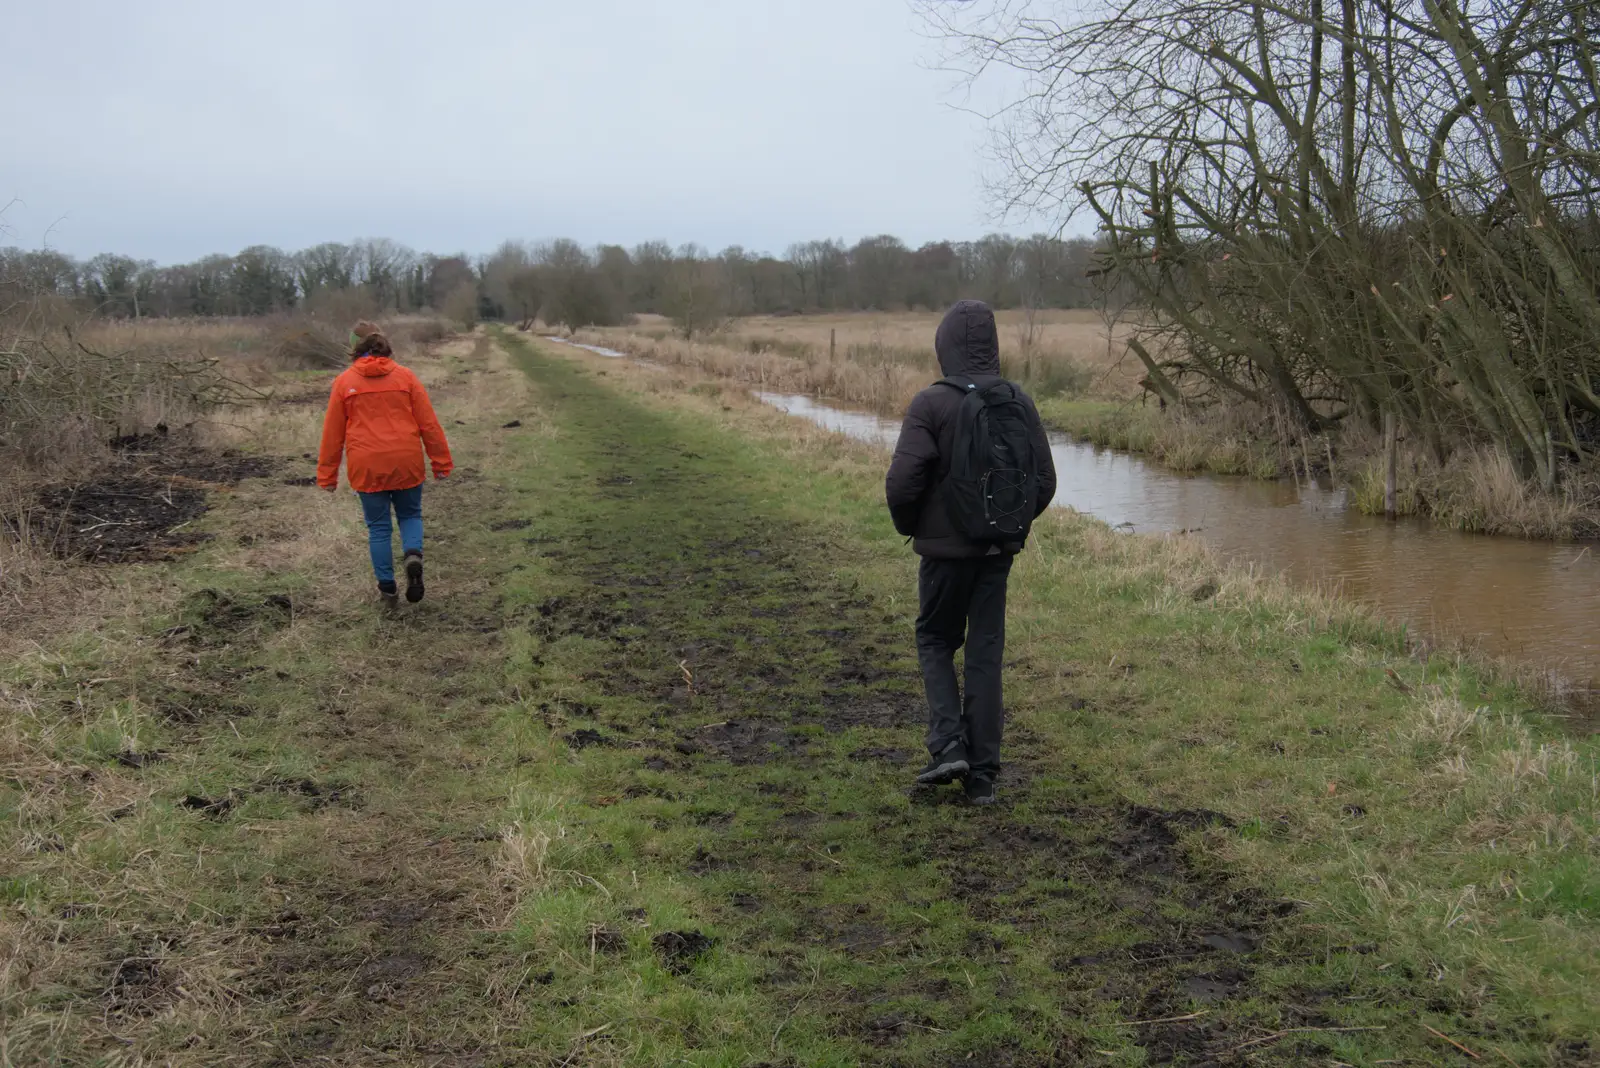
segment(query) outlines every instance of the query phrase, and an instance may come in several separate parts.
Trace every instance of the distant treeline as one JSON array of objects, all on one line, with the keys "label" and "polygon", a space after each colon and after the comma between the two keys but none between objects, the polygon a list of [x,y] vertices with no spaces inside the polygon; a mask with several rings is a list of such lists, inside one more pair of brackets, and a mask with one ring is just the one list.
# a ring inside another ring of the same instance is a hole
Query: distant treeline
[{"label": "distant treeline", "polygon": [[541,318],[574,326],[612,323],[631,313],[663,313],[681,321],[689,332],[726,316],[862,309],[938,308],[962,297],[977,297],[1000,307],[1079,308],[1093,303],[1094,242],[1037,235],[1026,239],[997,234],[968,242],[932,242],[913,249],[891,236],[867,237],[851,245],[829,239],[792,245],[782,258],[733,246],[715,255],[693,244],[674,248],[663,242],[587,248],[567,239],[536,243],[508,242],[488,256],[421,254],[388,239],[327,243],[293,253],[262,245],[169,267],[110,253],[82,261],[51,250],[0,249],[0,289],[59,297],[111,317],[250,316],[328,305],[348,308],[356,297],[377,312],[437,310],[452,315],[518,319]]}]

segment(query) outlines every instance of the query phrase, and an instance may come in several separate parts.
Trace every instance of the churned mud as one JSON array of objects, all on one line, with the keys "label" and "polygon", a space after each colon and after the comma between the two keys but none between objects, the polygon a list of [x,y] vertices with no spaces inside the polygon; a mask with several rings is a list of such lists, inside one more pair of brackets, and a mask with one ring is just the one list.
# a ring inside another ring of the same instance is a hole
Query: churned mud
[{"label": "churned mud", "polygon": [[194,527],[208,509],[208,494],[246,479],[268,476],[280,466],[279,461],[229,450],[212,450],[161,433],[120,438],[112,442],[113,460],[83,480],[41,488],[29,517],[30,534],[60,556],[110,562],[164,559],[194,547],[209,536]]}]

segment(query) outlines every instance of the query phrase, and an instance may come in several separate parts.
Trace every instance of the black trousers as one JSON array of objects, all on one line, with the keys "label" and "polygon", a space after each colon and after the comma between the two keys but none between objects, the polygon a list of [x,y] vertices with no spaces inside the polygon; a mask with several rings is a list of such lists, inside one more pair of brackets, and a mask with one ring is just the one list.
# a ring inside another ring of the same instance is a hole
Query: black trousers
[{"label": "black trousers", "polygon": [[[954,739],[965,743],[973,775],[992,779],[998,775],[1004,718],[1001,675],[1004,650],[1006,589],[1014,557],[1009,552],[969,559],[922,558],[919,573],[920,611],[916,626],[918,657],[929,708],[928,749],[937,755]],[[964,695],[956,677],[954,656],[965,644]]]}]

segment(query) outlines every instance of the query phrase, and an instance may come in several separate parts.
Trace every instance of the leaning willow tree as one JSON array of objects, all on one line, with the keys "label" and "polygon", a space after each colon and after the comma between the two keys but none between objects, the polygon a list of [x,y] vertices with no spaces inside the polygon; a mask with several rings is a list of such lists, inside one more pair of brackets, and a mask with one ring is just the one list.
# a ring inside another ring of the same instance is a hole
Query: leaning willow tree
[{"label": "leaning willow tree", "polygon": [[1355,419],[1375,427],[1389,414],[1441,461],[1462,444],[1497,446],[1547,489],[1594,464],[1600,445],[1600,136],[1600,5],[1591,0],[1131,0],[1109,7],[1098,0],[928,0],[923,5],[958,65],[977,78],[999,69],[1021,88],[996,122],[1012,204],[1097,216],[1105,249],[1102,269],[1136,290],[1148,312],[1135,348],[1153,388],[1174,404],[1227,396],[1259,403],[1312,433]]}]

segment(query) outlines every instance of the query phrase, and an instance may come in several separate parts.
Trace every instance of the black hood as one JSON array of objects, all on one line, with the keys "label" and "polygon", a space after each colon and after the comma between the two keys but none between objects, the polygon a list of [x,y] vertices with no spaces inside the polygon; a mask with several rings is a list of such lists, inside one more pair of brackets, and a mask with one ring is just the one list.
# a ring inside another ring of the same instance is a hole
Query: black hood
[{"label": "black hood", "polygon": [[936,331],[935,346],[942,373],[946,375],[1000,375],[997,326],[993,312],[986,303],[975,300],[962,300],[953,305],[946,314]]}]

